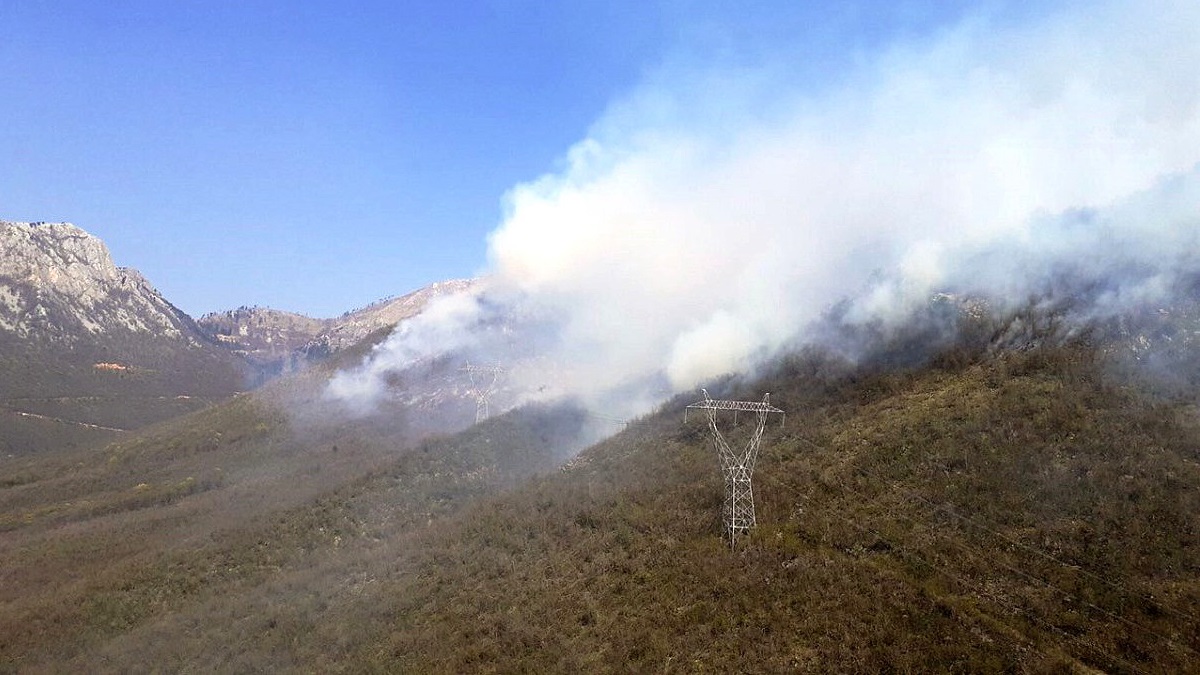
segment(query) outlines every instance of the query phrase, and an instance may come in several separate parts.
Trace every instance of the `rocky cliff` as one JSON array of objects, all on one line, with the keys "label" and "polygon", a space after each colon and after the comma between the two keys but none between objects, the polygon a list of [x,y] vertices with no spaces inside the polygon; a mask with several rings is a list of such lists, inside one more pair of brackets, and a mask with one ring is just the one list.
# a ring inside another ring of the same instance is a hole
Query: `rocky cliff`
[{"label": "rocky cliff", "polygon": [[104,242],[69,223],[21,223],[0,221],[0,331],[6,331],[20,338],[74,344],[93,336],[112,335],[125,332],[146,333],[195,345],[197,333],[191,319],[173,306],[135,269],[116,267]]},{"label": "rocky cliff", "polygon": [[244,363],[205,335],[190,317],[173,306],[136,270],[115,266],[105,243],[70,223],[29,223],[0,221],[0,452],[22,453],[128,429],[189,411],[245,388],[248,374]]}]

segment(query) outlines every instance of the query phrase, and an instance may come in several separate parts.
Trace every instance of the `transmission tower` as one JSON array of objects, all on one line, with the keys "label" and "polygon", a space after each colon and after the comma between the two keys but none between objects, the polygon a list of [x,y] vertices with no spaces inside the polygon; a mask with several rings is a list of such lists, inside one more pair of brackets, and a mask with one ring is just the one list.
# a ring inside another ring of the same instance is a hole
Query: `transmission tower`
[{"label": "transmission tower", "polygon": [[[756,519],[751,478],[759,455],[762,437],[768,416],[772,414],[784,415],[784,411],[770,405],[768,392],[761,402],[748,401],[712,400],[706,390],[702,390],[705,400],[689,405],[685,410],[685,424],[687,420],[687,411],[693,409],[706,411],[710,430],[717,450],[725,483],[725,500],[723,506],[724,525],[732,547],[737,536],[747,532],[756,525]],[[740,454],[733,451],[717,425],[717,411],[734,411],[735,417],[739,411],[753,412],[756,416],[756,426],[746,447]]]},{"label": "transmission tower", "polygon": [[476,399],[477,405],[476,424],[489,417],[489,400],[496,387],[499,377],[505,370],[499,366],[474,365],[467,363],[460,370],[468,375],[471,385],[471,394]]}]

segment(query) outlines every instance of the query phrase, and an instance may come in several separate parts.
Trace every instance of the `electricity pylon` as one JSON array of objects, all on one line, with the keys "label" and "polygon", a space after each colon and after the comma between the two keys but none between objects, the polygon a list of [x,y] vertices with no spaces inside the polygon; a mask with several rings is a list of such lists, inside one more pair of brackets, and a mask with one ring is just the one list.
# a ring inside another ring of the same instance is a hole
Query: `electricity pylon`
[{"label": "electricity pylon", "polygon": [[466,372],[471,383],[471,393],[477,402],[476,424],[481,422],[489,417],[489,400],[496,387],[499,377],[505,370],[499,366],[472,365],[468,363],[459,370]]},{"label": "electricity pylon", "polygon": [[[768,392],[761,402],[722,400],[712,400],[706,390],[702,390],[705,400],[689,405],[685,410],[685,423],[688,409],[706,410],[710,430],[717,450],[725,483],[726,492],[723,507],[724,524],[732,547],[738,534],[746,533],[756,525],[756,519],[751,478],[759,455],[762,437],[768,416],[772,414],[784,414],[783,410],[770,405]],[[744,411],[756,413],[756,426],[746,447],[740,454],[733,451],[717,426],[716,413],[721,410]]]}]

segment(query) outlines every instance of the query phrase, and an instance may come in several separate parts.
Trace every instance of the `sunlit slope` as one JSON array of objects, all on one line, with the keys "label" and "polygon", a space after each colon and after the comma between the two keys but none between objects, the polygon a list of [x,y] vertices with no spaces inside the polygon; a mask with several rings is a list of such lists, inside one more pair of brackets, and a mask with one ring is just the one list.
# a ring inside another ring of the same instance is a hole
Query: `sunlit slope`
[{"label": "sunlit slope", "polygon": [[113,439],[115,434],[199,409],[247,388],[251,380],[247,365],[206,336],[190,317],[174,306],[135,269],[116,267],[104,242],[69,223],[0,223],[0,459],[85,447]]},{"label": "sunlit slope", "polygon": [[60,351],[0,336],[0,458],[17,457],[50,451],[69,450],[106,442],[126,431],[200,409],[246,388],[247,377],[234,358],[209,345],[182,347],[170,354],[171,345],[158,349],[151,338],[127,339],[118,346],[82,346]]},{"label": "sunlit slope", "polygon": [[[414,444],[382,418],[309,429],[266,397],[250,395],[113,445],[95,461],[28,467],[0,490],[5,531],[0,539],[0,662],[8,669],[282,670],[435,672],[522,671],[814,672],[1060,670],[1088,667],[1114,672],[1189,672],[1200,668],[1200,426],[1191,407],[1148,401],[1113,378],[1090,349],[1045,347],[999,358],[939,360],[945,367],[904,373],[855,370],[815,357],[793,357],[763,381],[719,384],[714,396],[758,399],[765,390],[788,414],[786,426],[768,426],[755,482],[760,527],[731,551],[721,532],[722,482],[703,420],[683,421],[684,396],[559,468],[586,419],[567,408],[518,410],[454,434]],[[732,436],[748,431],[744,417]]]},{"label": "sunlit slope", "polygon": [[120,669],[181,655],[186,635],[209,646],[219,663],[263,648],[265,635],[247,635],[228,617],[254,615],[270,622],[272,614],[257,612],[254,595],[277,581],[308,596],[334,591],[346,569],[339,566],[314,577],[311,570],[329,555],[345,553],[360,558],[379,545],[395,546],[473,499],[513,485],[529,474],[558,465],[583,421],[578,413],[565,410],[528,410],[491,421],[460,434],[417,441],[404,415],[388,411],[363,419],[328,418],[319,423],[303,418],[322,379],[316,372],[308,380],[297,378],[120,439],[102,450],[29,458],[13,464],[0,489],[0,671],[41,667],[91,670],[106,662]]},{"label": "sunlit slope", "polygon": [[757,480],[759,528],[733,552],[721,540],[719,516],[722,487],[714,456],[701,425],[683,426],[681,410],[670,410],[583,454],[568,472],[539,480],[515,494],[472,507],[424,540],[415,570],[395,589],[371,598],[389,603],[387,634],[357,655],[375,666],[421,672],[464,672],[495,667],[533,672],[607,670],[697,672],[988,671],[1088,667],[1117,672],[1189,672],[1200,668],[1200,441],[1191,411],[1147,404],[1109,385],[1087,351],[1041,350],[951,372],[866,376],[821,382],[798,363],[792,372],[732,393],[751,399],[766,387],[789,412],[786,429],[768,428]]}]

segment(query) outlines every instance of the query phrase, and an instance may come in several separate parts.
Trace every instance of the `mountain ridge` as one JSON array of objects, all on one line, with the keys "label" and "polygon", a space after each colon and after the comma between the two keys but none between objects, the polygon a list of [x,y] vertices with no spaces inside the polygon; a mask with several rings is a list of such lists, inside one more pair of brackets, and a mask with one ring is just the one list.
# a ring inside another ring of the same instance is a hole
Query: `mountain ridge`
[{"label": "mountain ridge", "polygon": [[[135,268],[116,266],[103,241],[70,223],[0,221],[0,328],[23,338],[45,338],[78,341],[76,326],[93,335],[118,331],[156,331],[162,335],[196,345],[199,336],[190,317],[173,305]],[[44,335],[33,335],[40,330]]]},{"label": "mountain ridge", "polygon": [[331,319],[316,319],[295,313],[252,306],[194,318],[170,303],[137,268],[116,266],[104,241],[71,223],[0,221],[0,443],[0,453],[12,456],[108,441],[124,431],[196,410],[285,373],[298,371],[369,341],[377,341],[395,324],[420,313],[435,298],[470,289],[477,281],[468,279],[438,282],[403,295],[389,297]]},{"label": "mountain ridge", "polygon": [[70,223],[0,221],[0,453],[16,456],[106,442],[124,431],[193,411],[245,389],[255,378],[246,363],[208,337],[191,317],[171,303],[136,268],[116,266],[105,242]]},{"label": "mountain ridge", "polygon": [[479,282],[474,279],[455,279],[436,282],[402,295],[385,298],[332,318],[315,318],[299,313],[257,306],[207,313],[195,321],[208,335],[272,374],[291,372],[307,364],[351,347],[375,332],[417,315],[435,298],[469,290]]}]

